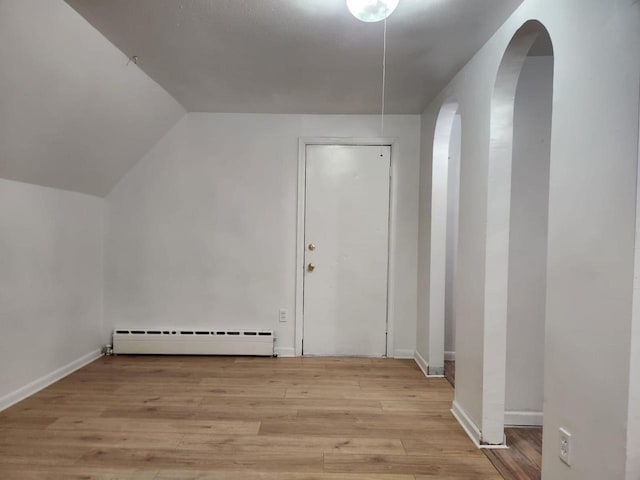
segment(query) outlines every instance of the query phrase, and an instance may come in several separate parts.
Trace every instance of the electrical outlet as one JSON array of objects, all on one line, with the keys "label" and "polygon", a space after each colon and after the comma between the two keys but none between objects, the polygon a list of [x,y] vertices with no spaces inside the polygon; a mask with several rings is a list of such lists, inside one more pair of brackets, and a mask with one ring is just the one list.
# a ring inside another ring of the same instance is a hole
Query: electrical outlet
[{"label": "electrical outlet", "polygon": [[571,465],[572,437],[573,435],[563,428],[560,428],[559,433],[559,456],[562,461],[569,466]]},{"label": "electrical outlet", "polygon": [[279,311],[279,321],[284,323],[288,321],[288,313],[287,309],[283,308],[282,307]]}]

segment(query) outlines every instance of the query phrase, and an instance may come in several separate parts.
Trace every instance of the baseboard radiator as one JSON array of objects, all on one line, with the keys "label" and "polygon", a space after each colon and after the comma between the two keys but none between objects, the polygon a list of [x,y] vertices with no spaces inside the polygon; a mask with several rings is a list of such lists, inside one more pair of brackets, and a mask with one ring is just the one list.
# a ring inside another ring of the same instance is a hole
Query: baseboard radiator
[{"label": "baseboard radiator", "polygon": [[177,329],[134,329],[116,328],[113,333],[113,354],[151,354],[174,355],[231,355],[270,356],[274,355],[274,335],[272,330],[229,330],[187,329],[183,328]]}]

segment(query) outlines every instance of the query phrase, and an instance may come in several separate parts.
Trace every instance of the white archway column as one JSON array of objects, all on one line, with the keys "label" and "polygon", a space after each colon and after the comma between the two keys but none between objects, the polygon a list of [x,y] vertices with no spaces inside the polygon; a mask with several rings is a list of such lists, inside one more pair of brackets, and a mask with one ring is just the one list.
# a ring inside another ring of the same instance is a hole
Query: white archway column
[{"label": "white archway column", "polygon": [[506,50],[498,71],[491,104],[490,149],[488,172],[485,267],[483,362],[482,419],[481,431],[483,443],[490,445],[504,444],[504,426],[506,371],[509,250],[514,108],[517,84],[528,52],[541,34],[548,35],[540,23],[532,21],[524,25],[516,34]]},{"label": "white archway column", "polygon": [[456,102],[447,102],[441,109],[436,125],[434,138],[433,155],[431,201],[431,242],[429,276],[430,281],[429,298],[428,359],[429,375],[444,375],[444,369],[446,265],[447,243],[448,186],[449,178],[449,153],[453,123],[459,108]]},{"label": "white archway column", "polygon": [[[638,165],[636,199],[636,219],[633,287],[631,337],[631,350],[629,372],[629,392],[627,426],[627,444],[626,479],[631,480],[640,476],[640,119],[639,121],[638,144]],[[639,117],[640,115],[640,104],[639,106]]]}]

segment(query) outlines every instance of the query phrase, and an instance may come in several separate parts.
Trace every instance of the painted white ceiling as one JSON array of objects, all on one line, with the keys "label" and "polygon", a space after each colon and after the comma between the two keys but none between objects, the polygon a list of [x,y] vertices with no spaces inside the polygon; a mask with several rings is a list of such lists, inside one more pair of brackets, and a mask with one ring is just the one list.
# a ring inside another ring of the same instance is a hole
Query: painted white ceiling
[{"label": "painted white ceiling", "polygon": [[0,142],[0,177],[8,179],[101,196],[106,195],[126,172],[184,115],[184,109],[165,91],[135,65],[127,65],[127,58],[68,5],[61,0],[0,0]]},{"label": "painted white ceiling", "polygon": [[[66,0],[127,55],[139,57],[140,67],[161,85],[189,111],[275,113],[374,113],[379,112],[383,23],[369,24],[360,22],[349,14],[344,0]],[[388,70],[387,111],[391,113],[420,113],[427,104],[487,40],[523,0],[400,0],[399,6],[388,21]]]}]

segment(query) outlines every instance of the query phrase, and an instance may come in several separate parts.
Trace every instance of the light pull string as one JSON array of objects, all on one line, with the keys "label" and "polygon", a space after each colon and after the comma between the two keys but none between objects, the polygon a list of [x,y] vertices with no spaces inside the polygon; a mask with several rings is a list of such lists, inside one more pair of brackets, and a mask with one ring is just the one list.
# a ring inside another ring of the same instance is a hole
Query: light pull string
[{"label": "light pull string", "polygon": [[381,133],[381,137],[384,138],[384,125],[385,103],[386,77],[386,61],[387,39],[387,20],[386,16],[384,20],[383,41],[383,46],[382,69],[382,82],[381,105],[381,122],[380,127]]}]

